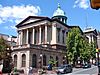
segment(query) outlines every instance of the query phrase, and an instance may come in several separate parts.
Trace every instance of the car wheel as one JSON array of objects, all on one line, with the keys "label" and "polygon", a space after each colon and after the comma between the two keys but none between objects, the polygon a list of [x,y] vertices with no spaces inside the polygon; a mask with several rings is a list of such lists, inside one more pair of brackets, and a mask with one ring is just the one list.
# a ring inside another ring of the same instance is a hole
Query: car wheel
[{"label": "car wheel", "polygon": [[67,70],[64,70],[64,74],[67,74]]}]

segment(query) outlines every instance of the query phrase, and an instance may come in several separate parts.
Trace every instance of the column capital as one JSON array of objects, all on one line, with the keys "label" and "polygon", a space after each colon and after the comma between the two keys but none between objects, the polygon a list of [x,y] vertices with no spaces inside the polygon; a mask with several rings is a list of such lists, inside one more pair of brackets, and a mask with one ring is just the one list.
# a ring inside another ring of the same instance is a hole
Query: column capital
[{"label": "column capital", "polygon": [[34,29],[36,27],[31,27]]}]

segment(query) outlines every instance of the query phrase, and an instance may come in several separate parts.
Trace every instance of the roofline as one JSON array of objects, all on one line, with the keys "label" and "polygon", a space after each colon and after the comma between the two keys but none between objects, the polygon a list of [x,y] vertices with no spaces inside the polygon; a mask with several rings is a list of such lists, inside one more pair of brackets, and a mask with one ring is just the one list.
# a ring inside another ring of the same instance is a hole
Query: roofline
[{"label": "roofline", "polygon": [[78,26],[70,26],[70,28],[74,28],[78,27],[80,30],[82,34],[83,34],[83,33],[82,29]]},{"label": "roofline", "polygon": [[84,32],[86,35],[86,33],[90,33],[95,31],[96,33],[96,35],[98,35],[97,30],[96,32],[96,28],[94,31]]},{"label": "roofline", "polygon": [[25,21],[26,21],[30,18],[35,18],[44,19],[49,17],[36,16],[28,16],[27,18],[22,21],[18,24],[17,23],[16,27],[20,27],[18,26],[20,25]]}]

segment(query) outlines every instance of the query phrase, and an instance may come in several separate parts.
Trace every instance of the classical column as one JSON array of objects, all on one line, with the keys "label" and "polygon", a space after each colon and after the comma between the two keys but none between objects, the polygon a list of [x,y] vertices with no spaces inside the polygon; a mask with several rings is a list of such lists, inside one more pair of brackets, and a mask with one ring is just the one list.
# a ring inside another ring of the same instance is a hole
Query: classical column
[{"label": "classical column", "polygon": [[33,45],[34,43],[34,42],[35,38],[34,40],[35,34],[35,28],[33,26]]},{"label": "classical column", "polygon": [[39,26],[39,44],[41,44],[41,26]]},{"label": "classical column", "polygon": [[29,34],[29,30],[27,28],[26,37],[26,44],[30,43],[28,41]]},{"label": "classical column", "polygon": [[92,41],[90,42],[94,42],[94,38],[92,34]]},{"label": "classical column", "polygon": [[45,44],[47,44],[47,25],[45,25]]},{"label": "classical column", "polygon": [[21,41],[21,34],[19,30],[18,32],[18,43],[19,47],[21,44],[20,39]]},{"label": "classical column", "polygon": [[23,30],[21,30],[20,42],[21,46],[23,43]]}]

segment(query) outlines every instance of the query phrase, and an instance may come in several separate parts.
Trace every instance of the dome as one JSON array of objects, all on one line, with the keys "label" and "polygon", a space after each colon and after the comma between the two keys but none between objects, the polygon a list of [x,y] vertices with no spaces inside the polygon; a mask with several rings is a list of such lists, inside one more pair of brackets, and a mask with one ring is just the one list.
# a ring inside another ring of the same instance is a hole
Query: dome
[{"label": "dome", "polygon": [[61,9],[60,4],[58,2],[58,7],[56,11],[55,10],[53,16],[65,16],[65,12],[62,10]]}]

